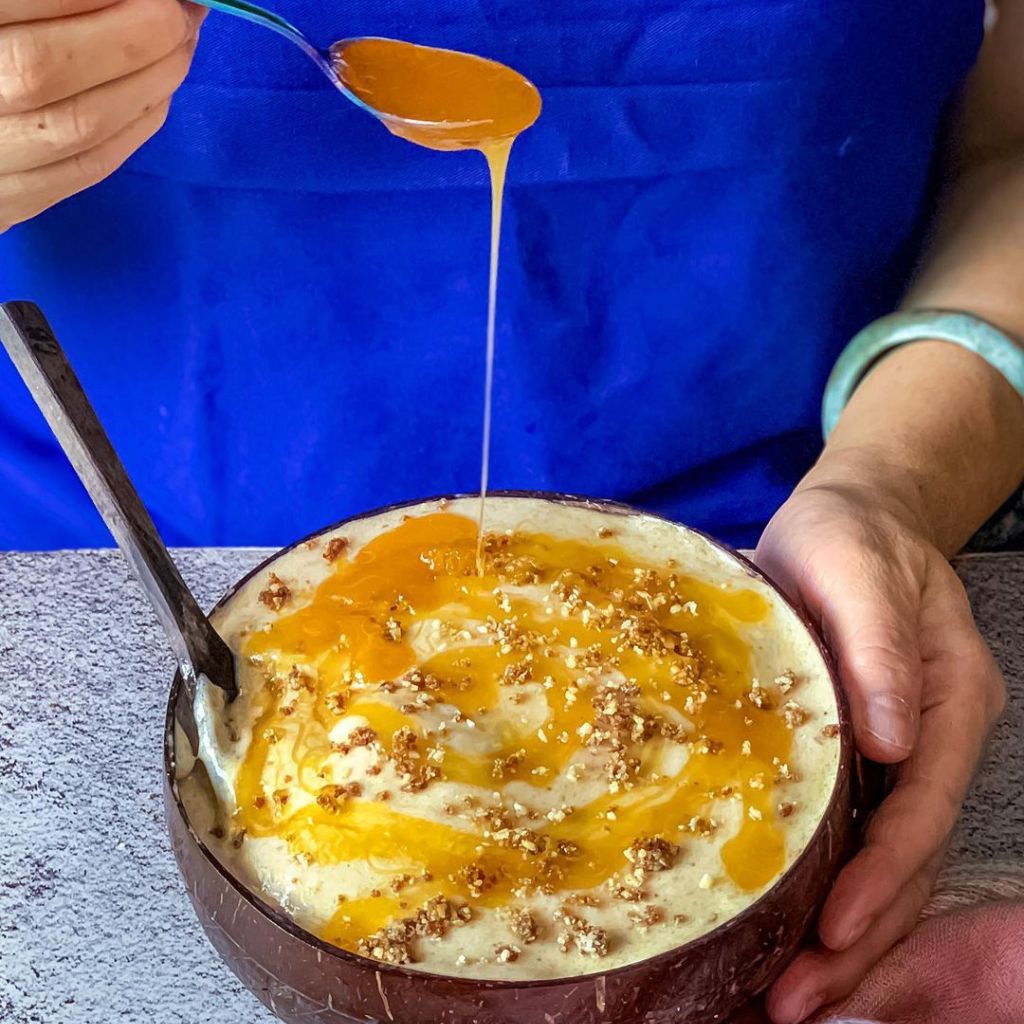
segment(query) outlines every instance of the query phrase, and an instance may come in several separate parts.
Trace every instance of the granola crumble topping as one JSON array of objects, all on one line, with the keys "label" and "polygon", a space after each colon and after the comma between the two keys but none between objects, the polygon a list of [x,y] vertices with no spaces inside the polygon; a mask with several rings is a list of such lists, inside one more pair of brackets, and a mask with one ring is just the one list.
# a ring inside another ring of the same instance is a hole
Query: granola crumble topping
[{"label": "granola crumble topping", "polygon": [[645,933],[654,925],[660,923],[664,920],[664,912],[659,908],[652,905],[646,905],[641,910],[627,912],[627,917],[631,922],[640,932]]},{"label": "granola crumble topping", "polygon": [[601,958],[609,953],[609,939],[606,931],[590,924],[585,919],[563,909],[558,915],[562,927],[557,939],[558,947],[564,954],[574,948],[581,956]]},{"label": "granola crumble topping", "polygon": [[513,935],[524,944],[530,944],[536,941],[538,937],[538,925],[532,913],[526,908],[514,906],[506,909],[504,915],[509,928]]},{"label": "granola crumble topping", "polygon": [[788,700],[783,706],[783,717],[787,727],[790,729],[795,729],[807,721],[810,717],[807,711],[799,704],[794,700]]},{"label": "granola crumble topping", "polygon": [[632,866],[633,877],[642,880],[657,872],[667,870],[672,867],[679,852],[679,847],[658,836],[636,838],[625,851],[625,856]]},{"label": "granola crumble topping", "polygon": [[472,917],[472,910],[465,904],[459,905],[442,896],[437,896],[428,901],[415,915],[394,921],[369,937],[359,940],[357,948],[362,955],[393,965],[403,965],[417,962],[416,943],[419,938],[442,939],[451,928],[469,921]]},{"label": "granola crumble topping", "polygon": [[350,546],[350,542],[347,538],[341,537],[334,537],[325,546],[322,556],[327,562],[332,563],[338,559]]},{"label": "granola crumble topping", "polygon": [[267,586],[259,593],[259,601],[269,608],[274,611],[280,611],[291,597],[291,590],[275,573],[271,572],[268,579]]}]

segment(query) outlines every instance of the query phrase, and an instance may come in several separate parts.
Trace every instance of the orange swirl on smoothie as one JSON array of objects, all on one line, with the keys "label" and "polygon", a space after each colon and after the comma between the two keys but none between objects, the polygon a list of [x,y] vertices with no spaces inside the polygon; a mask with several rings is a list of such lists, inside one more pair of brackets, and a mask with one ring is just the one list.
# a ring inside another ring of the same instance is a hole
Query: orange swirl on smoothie
[{"label": "orange swirl on smoothie", "polygon": [[[743,890],[757,890],[783,870],[786,851],[775,784],[786,777],[798,707],[785,699],[791,679],[752,685],[749,652],[738,627],[767,618],[769,603],[752,589],[727,589],[632,559],[606,529],[589,541],[522,532],[486,536],[482,574],[476,570],[477,523],[460,515],[438,513],[410,518],[368,542],[350,558],[342,551],[308,601],[269,586],[263,600],[281,605],[278,616],[247,640],[243,653],[266,672],[258,717],[236,780],[237,811],[232,826],[250,837],[281,838],[301,862],[329,865],[360,861],[373,867],[377,880],[368,893],[342,901],[320,933],[331,942],[357,950],[388,924],[439,896],[459,906],[508,907],[534,893],[572,895],[634,879],[645,846],[664,852],[711,839],[717,829],[712,806],[725,798],[743,804],[742,825],[720,846],[723,871]],[[551,790],[590,795],[551,807]],[[459,784],[469,796],[438,805]]]}]

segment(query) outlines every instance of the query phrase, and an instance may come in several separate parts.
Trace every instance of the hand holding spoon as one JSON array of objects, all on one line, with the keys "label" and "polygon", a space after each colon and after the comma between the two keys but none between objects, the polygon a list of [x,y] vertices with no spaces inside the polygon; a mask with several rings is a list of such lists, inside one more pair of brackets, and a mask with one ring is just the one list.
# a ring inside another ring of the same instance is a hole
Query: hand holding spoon
[{"label": "hand holding spoon", "polygon": [[12,302],[0,306],[0,339],[127,560],[141,582],[178,660],[187,704],[178,717],[195,748],[197,738],[191,711],[200,674],[225,691],[228,701],[237,695],[233,655],[197,603],[183,580],[43,314],[30,302]]}]

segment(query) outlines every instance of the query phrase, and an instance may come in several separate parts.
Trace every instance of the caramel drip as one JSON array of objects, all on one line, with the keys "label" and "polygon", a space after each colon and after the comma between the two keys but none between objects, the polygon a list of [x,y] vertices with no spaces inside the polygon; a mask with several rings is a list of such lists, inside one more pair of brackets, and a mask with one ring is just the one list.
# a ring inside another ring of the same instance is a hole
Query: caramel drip
[{"label": "caramel drip", "polygon": [[491,216],[479,518],[478,523],[478,568],[480,572],[489,474],[498,271],[502,208],[508,162],[514,140],[537,120],[542,104],[536,87],[520,74],[502,64],[473,55],[386,39],[365,38],[337,45],[332,52],[340,78],[355,95],[377,111],[384,113],[383,123],[395,135],[422,146],[440,150],[479,149],[488,163],[491,195]]},{"label": "caramel drip", "polygon": [[[505,906],[525,890],[567,894],[596,887],[629,867],[625,851],[636,838],[655,836],[680,844],[707,842],[693,820],[710,818],[717,800],[742,802],[744,824],[721,848],[723,870],[742,889],[757,890],[785,866],[785,840],[776,820],[775,777],[790,755],[793,735],[776,708],[784,698],[766,683],[762,708],[751,702],[751,664],[741,627],[768,617],[769,604],[753,590],[724,588],[634,560],[612,537],[586,542],[533,533],[488,535],[477,567],[477,524],[462,516],[441,513],[412,517],[336,563],[306,603],[249,636],[243,653],[266,665],[268,679],[257,701],[262,708],[237,780],[237,825],[249,836],[284,838],[293,852],[323,865],[361,860],[380,869],[382,894],[343,902],[322,937],[347,948],[435,894],[484,906]],[[509,844],[494,824],[473,819],[495,802],[509,782],[526,783],[539,793],[586,761],[586,779],[602,778],[601,758],[615,759],[608,744],[587,747],[589,729],[603,728],[598,705],[623,690],[605,689],[610,673],[635,685],[636,735],[624,737],[619,754],[636,759],[622,783],[602,784],[601,795],[560,819],[521,817],[514,823],[541,837],[542,853]],[[406,815],[387,803],[356,795],[329,809],[315,801],[344,753],[332,748],[327,734],[344,715],[359,715],[374,730],[385,757],[399,729],[412,729],[422,751],[440,747],[439,776],[418,794],[429,817]],[[433,712],[444,712],[445,733],[428,724],[437,720],[396,699],[394,682],[416,668],[429,680]],[[274,799],[275,774],[267,767],[272,745],[284,742],[296,767],[292,797],[283,804]],[[439,821],[431,787],[447,781],[472,786],[471,808]],[[469,757],[450,740],[470,723],[494,744],[486,756]],[[517,692],[546,703],[544,726],[523,726],[515,711]],[[444,648],[418,666],[412,638],[423,634],[443,637]],[[682,771],[661,774],[657,768],[680,745],[687,755]],[[466,879],[471,868],[488,880],[482,889]],[[397,892],[388,889],[388,878],[405,879]]]},{"label": "caramel drip", "polygon": [[483,573],[483,544],[485,529],[486,501],[489,481],[491,424],[492,420],[493,374],[495,351],[497,289],[503,197],[508,164],[513,139],[501,139],[481,147],[489,168],[492,206],[486,342],[480,497],[478,520],[477,567],[479,573]]}]

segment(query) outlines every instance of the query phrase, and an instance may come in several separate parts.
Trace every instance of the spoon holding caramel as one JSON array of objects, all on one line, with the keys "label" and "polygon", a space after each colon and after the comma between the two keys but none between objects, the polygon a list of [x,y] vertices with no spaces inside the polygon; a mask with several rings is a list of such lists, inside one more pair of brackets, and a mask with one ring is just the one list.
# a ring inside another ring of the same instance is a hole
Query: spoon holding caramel
[{"label": "spoon holding caramel", "polygon": [[280,16],[243,0],[197,0],[201,5],[249,20],[280,33],[301,49],[348,99],[380,120],[394,134],[421,145],[438,150],[482,149],[504,140],[511,140],[535,122],[542,108],[539,93],[529,80],[505,65],[474,55],[383,38],[365,37],[339,40],[326,50],[315,46],[304,34]]}]

